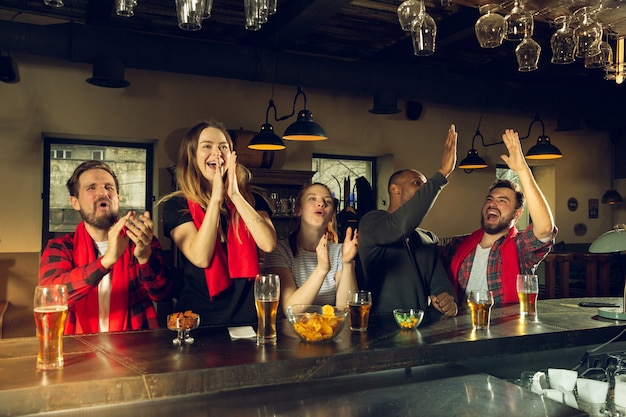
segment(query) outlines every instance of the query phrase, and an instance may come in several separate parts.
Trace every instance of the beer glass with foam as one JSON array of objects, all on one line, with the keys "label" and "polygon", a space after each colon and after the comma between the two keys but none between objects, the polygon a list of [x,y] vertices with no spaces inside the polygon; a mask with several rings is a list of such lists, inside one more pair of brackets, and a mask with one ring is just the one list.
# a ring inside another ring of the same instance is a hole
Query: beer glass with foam
[{"label": "beer glass with foam", "polygon": [[537,313],[536,306],[536,302],[538,295],[539,286],[538,285],[538,275],[518,274],[516,284],[520,308],[520,317],[536,318]]},{"label": "beer glass with foam", "polygon": [[481,291],[471,290],[468,296],[467,302],[470,312],[473,329],[489,329],[491,312],[494,302],[493,291]]},{"label": "beer glass with foam", "polygon": [[34,297],[34,316],[36,327],[36,332],[39,344],[37,359],[37,369],[46,370],[52,370],[62,368],[64,364],[63,353],[63,336],[68,308],[67,286],[63,285],[46,285],[36,287]]},{"label": "beer glass with foam", "polygon": [[276,319],[280,296],[280,280],[278,275],[272,274],[260,274],[256,276],[254,287],[254,295],[258,321],[257,340],[257,345],[268,344],[275,344],[277,339],[276,324]]},{"label": "beer glass with foam", "polygon": [[362,332],[367,331],[370,311],[372,307],[372,296],[371,292],[362,290],[358,290],[354,291],[349,291],[347,303],[350,314],[350,329],[353,331]]}]

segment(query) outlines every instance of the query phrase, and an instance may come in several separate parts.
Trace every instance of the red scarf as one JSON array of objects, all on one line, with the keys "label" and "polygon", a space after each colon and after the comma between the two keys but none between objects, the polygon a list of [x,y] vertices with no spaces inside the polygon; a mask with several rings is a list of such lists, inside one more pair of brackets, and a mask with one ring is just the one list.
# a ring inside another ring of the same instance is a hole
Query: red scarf
[{"label": "red scarf", "polygon": [[[231,279],[238,278],[254,278],[259,272],[259,261],[257,245],[241,217],[237,216],[238,220],[236,229],[233,221],[229,221],[226,240],[228,258],[223,248],[218,235],[213,254],[208,267],[204,269],[205,277],[210,297],[213,298],[231,285]],[[199,229],[203,221],[205,213],[201,206],[195,202],[188,199],[188,205],[195,227]],[[230,220],[234,219],[235,209],[229,202],[228,207],[230,214]]]},{"label": "red scarf", "polygon": [[[109,332],[130,330],[128,314],[129,310],[128,280],[132,249],[130,244],[122,256],[113,266],[111,272],[111,287],[109,322]],[[74,308],[76,319],[76,327],[74,333],[78,334],[99,333],[99,309],[98,286],[94,286],[87,294],[75,303]],[[97,255],[93,240],[87,231],[83,221],[76,228],[73,240],[73,258],[76,266],[83,266],[93,262],[97,259]]]},{"label": "red scarf", "polygon": [[[519,261],[519,257],[515,240],[518,230],[512,226],[501,245],[499,260],[501,264],[502,303],[513,303],[518,301],[516,286],[516,277],[520,272]],[[451,277],[458,296],[460,295],[459,271],[466,257],[474,251],[481,240],[484,233],[483,229],[478,229],[469,236],[462,242],[452,258],[450,268]],[[468,275],[467,280],[463,277],[464,282],[463,286],[467,285]]]}]

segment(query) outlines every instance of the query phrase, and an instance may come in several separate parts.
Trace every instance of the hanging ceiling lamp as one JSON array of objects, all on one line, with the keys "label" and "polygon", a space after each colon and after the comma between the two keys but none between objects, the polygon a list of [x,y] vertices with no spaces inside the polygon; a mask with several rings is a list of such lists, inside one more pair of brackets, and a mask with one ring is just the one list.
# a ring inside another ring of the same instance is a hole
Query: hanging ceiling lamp
[{"label": "hanging ceiling lamp", "polygon": [[273,125],[269,124],[268,118],[270,109],[273,108],[276,114],[276,108],[273,99],[270,99],[266,113],[265,123],[261,127],[260,133],[253,137],[248,146],[249,149],[265,151],[269,151],[284,150],[286,147],[282,139],[274,133]]},{"label": "hanging ceiling lamp", "polygon": [[320,125],[314,121],[312,112],[306,109],[306,96],[300,85],[294,98],[292,114],[287,117],[289,117],[295,113],[295,107],[298,96],[302,95],[304,99],[304,108],[298,112],[297,120],[286,129],[282,137],[287,140],[300,141],[317,141],[329,139],[328,137]]},{"label": "hanging ceiling lamp", "polygon": [[462,160],[458,166],[459,168],[464,169],[466,173],[470,172],[474,169],[480,169],[487,168],[488,166],[484,159],[479,156],[477,151],[474,146],[474,142],[477,137],[480,137],[482,142],[484,143],[484,138],[477,127],[476,133],[472,139],[472,147],[468,152],[467,157]]},{"label": "hanging ceiling lamp", "polygon": [[534,123],[538,122],[541,124],[542,134],[539,136],[536,144],[530,148],[526,154],[526,158],[534,160],[557,159],[563,156],[560,150],[550,142],[550,138],[545,133],[545,129],[543,121],[539,117],[537,114],[529,126],[528,135],[521,139],[525,139],[530,136],[530,132]]}]

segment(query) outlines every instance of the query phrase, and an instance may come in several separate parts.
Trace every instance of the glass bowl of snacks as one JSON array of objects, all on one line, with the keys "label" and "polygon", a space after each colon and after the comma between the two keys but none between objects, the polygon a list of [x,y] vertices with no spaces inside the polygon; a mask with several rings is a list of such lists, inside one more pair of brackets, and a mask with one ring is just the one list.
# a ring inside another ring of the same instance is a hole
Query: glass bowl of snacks
[{"label": "glass bowl of snacks", "polygon": [[347,308],[340,308],[329,305],[307,305],[297,304],[288,307],[286,315],[290,326],[302,341],[310,343],[322,343],[331,341],[341,332],[345,325],[349,314]]},{"label": "glass bowl of snacks", "polygon": [[180,346],[184,344],[194,344],[194,338],[190,336],[189,332],[199,326],[200,322],[200,315],[189,310],[186,311],[173,313],[167,316],[167,326],[169,330],[177,331],[177,337],[171,341],[175,346]]},{"label": "glass bowl of snacks", "polygon": [[424,311],[419,309],[393,309],[393,315],[397,324],[403,329],[414,329],[418,327],[421,323],[423,319],[424,315]]}]

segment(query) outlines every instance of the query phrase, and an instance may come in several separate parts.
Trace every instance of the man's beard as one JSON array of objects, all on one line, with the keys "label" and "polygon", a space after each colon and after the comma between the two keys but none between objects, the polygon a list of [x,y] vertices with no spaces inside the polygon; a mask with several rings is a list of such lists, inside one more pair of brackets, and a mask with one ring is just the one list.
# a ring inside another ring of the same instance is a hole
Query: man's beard
[{"label": "man's beard", "polygon": [[117,222],[118,218],[118,212],[113,212],[113,211],[108,214],[102,215],[97,218],[95,214],[98,208],[94,206],[94,210],[92,214],[86,214],[82,209],[78,210],[84,222],[98,229],[107,230],[111,227]]},{"label": "man's beard", "polygon": [[481,217],[481,226],[484,232],[491,235],[495,235],[509,229],[512,221],[514,217],[514,213],[508,218],[500,217],[500,221],[494,225],[485,225],[485,217],[483,214]]}]

